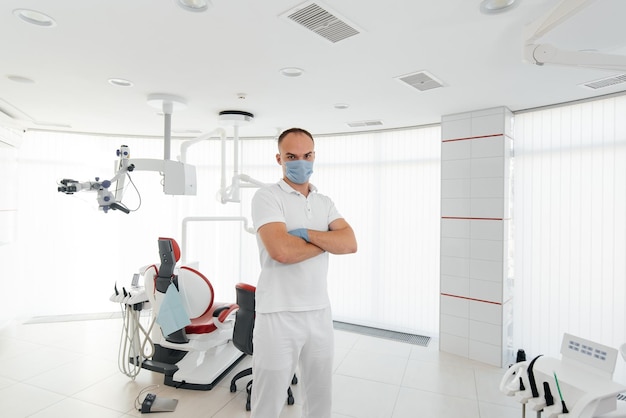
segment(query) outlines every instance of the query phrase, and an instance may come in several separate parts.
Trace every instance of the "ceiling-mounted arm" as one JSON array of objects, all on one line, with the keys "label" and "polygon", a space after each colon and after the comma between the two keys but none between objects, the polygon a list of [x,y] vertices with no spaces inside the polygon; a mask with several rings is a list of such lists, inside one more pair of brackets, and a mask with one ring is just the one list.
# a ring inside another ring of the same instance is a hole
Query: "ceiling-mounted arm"
[{"label": "ceiling-mounted arm", "polygon": [[552,45],[535,43],[541,38],[571,17],[598,0],[563,0],[547,14],[525,28],[524,58],[527,62],[538,65],[551,64],[621,71],[626,71],[626,56],[606,54],[594,52],[562,50]]},{"label": "ceiling-mounted arm", "polygon": [[148,95],[148,103],[149,105],[162,111],[164,118],[164,160],[170,160],[171,140],[171,119],[173,111],[187,108],[186,107],[186,101],[181,97],[173,95],[156,93]]},{"label": "ceiling-mounted arm", "polygon": [[524,51],[524,59],[530,63],[538,65],[551,64],[592,68],[620,71],[626,71],[626,56],[605,54],[601,53],[577,51],[570,51],[562,50],[548,44],[533,45],[526,45]]},{"label": "ceiling-mounted arm", "polygon": [[526,26],[524,35],[525,43],[527,44],[533,44],[540,38],[577,13],[597,0],[563,0],[541,18]]},{"label": "ceiling-mounted arm", "polygon": [[219,113],[219,118],[222,123],[227,123],[232,124],[234,128],[233,145],[233,171],[232,182],[230,186],[226,186],[226,176],[225,169],[226,165],[225,138],[222,137],[221,146],[222,167],[221,180],[221,187],[219,193],[219,200],[223,203],[233,202],[240,203],[240,188],[256,188],[265,186],[266,183],[256,180],[245,174],[240,173],[239,168],[239,126],[253,122],[254,114],[245,111],[233,110],[227,110]]}]

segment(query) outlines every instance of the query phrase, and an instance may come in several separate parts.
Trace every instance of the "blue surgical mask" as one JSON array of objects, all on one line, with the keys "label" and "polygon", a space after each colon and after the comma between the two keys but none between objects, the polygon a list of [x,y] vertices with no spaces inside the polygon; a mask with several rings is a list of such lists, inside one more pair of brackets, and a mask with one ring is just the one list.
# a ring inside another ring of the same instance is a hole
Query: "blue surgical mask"
[{"label": "blue surgical mask", "polygon": [[286,171],[286,177],[294,183],[299,184],[303,184],[307,182],[313,172],[313,162],[305,160],[297,160],[293,161],[288,161],[285,163]]}]

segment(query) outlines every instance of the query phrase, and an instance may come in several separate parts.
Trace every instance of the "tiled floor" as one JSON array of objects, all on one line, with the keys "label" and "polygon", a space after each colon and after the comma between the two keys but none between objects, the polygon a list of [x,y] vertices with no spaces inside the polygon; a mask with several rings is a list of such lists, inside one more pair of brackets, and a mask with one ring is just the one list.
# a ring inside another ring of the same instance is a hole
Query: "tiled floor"
[{"label": "tiled floor", "polygon": [[[150,391],[166,398],[179,399],[175,412],[159,413],[157,417],[241,418],[250,416],[245,410],[245,379],[238,383],[238,393],[229,393],[230,375],[250,365],[250,359],[246,358],[211,391],[193,391],[163,386],[163,375],[142,369],[134,381],[118,370],[118,359],[122,322],[120,318],[58,322],[16,323],[0,328],[0,416],[6,418],[33,417],[53,417],[126,418],[142,416],[135,405],[139,393]],[[504,370],[439,352],[437,340],[433,340],[425,347],[365,336],[344,331],[336,331],[336,347],[334,381],[333,418],[398,418],[421,417],[448,418],[519,418],[522,412],[519,404],[499,393],[498,385]],[[284,408],[281,418],[301,417],[299,389],[296,384],[293,388],[296,404]]]}]

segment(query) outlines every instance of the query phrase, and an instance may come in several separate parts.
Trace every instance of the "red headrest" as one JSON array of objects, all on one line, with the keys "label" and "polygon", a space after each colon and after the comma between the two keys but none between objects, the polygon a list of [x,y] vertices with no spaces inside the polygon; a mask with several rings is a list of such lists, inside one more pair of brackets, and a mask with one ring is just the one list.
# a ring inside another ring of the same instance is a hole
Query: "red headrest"
[{"label": "red headrest", "polygon": [[256,289],[256,287],[252,285],[245,283],[237,283],[236,285],[236,289],[241,289],[248,292],[255,293]]},{"label": "red headrest", "polygon": [[172,238],[162,237],[157,238],[160,240],[168,240],[171,242],[172,248],[174,253],[175,261],[179,262],[181,255],[181,251],[179,246],[175,239]]}]

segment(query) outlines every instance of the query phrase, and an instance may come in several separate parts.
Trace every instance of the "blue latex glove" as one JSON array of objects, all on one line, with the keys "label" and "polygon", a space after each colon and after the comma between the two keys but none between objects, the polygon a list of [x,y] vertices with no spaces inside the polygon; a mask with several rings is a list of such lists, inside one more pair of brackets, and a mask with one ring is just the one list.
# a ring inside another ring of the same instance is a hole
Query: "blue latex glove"
[{"label": "blue latex glove", "polygon": [[298,228],[300,229],[295,229],[287,232],[292,235],[303,239],[308,243],[309,241],[308,230],[305,228]]}]

